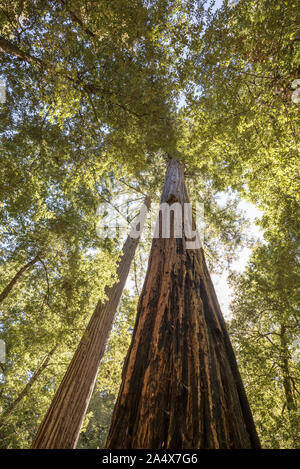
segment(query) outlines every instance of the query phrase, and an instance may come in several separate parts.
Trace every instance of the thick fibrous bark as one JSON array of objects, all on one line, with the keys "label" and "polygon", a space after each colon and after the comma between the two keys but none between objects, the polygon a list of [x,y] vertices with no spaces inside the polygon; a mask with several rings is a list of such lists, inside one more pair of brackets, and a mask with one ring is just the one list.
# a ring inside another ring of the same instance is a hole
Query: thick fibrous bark
[{"label": "thick fibrous bark", "polygon": [[[139,241],[138,237],[134,238],[129,235],[123,247],[123,254],[117,269],[118,282],[106,291],[108,299],[104,304],[99,301],[85,332],[51,404],[34,440],[32,447],[41,449],[68,448],[75,448],[77,443],[83,421],[94,387],[101,360],[105,351],[105,347],[127,278],[134,255]],[[149,207],[150,199],[146,197],[145,204]]]},{"label": "thick fibrous bark", "polygon": [[[186,238],[158,238],[153,240],[146,278],[140,298],[133,338],[124,364],[121,387],[115,407],[106,448],[188,449],[207,448],[259,448],[260,444],[224,321],[205,261],[202,249],[186,249]],[[185,186],[183,166],[172,159],[169,163],[161,201],[171,203],[175,201],[189,202]]]},{"label": "thick fibrous bark", "polygon": [[9,283],[0,294],[0,304],[2,303],[9,294],[13,288],[25,271],[26,271],[39,260],[39,254],[36,256],[19,270]]}]

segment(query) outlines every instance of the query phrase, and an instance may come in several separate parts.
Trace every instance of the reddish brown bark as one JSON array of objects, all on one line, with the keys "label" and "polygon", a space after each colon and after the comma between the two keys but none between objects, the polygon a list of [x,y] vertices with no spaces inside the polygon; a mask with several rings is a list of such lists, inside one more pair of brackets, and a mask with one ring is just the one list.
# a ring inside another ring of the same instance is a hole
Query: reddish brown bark
[{"label": "reddish brown bark", "polygon": [[[61,448],[75,448],[77,443],[84,417],[93,391],[101,360],[105,351],[105,347],[127,278],[134,255],[140,238],[133,238],[129,235],[123,247],[123,254],[117,269],[118,282],[106,291],[108,299],[105,303],[99,301],[85,332],[50,406],[33,442],[32,448],[48,449]],[[144,203],[149,206],[151,199],[147,198]]]},{"label": "reddish brown bark", "polygon": [[89,29],[87,27],[83,21],[81,20],[79,16],[75,14],[75,13],[72,9],[68,8],[68,2],[67,2],[64,0],[59,0],[62,5],[63,5],[70,16],[73,22],[77,24],[85,31],[87,35],[93,38],[95,38],[98,36]]},{"label": "reddish brown bark", "polygon": [[[259,448],[260,444],[225,324],[205,261],[203,249],[186,249],[186,238],[153,239],[146,277],[139,302],[136,322],[132,340],[123,369],[122,382],[113,415],[106,446],[110,448],[184,449],[193,448]],[[169,163],[161,202],[189,202],[184,181],[184,168],[173,159]]]}]

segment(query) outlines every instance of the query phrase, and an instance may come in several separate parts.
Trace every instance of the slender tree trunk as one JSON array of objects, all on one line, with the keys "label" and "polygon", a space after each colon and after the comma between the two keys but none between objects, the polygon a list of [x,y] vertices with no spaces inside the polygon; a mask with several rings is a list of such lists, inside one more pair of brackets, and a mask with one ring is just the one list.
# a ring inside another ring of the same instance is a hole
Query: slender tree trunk
[{"label": "slender tree trunk", "polygon": [[[41,425],[40,426],[32,446],[34,448],[50,449],[59,448],[75,448],[78,440],[83,420],[88,407],[95,384],[101,360],[105,351],[105,347],[127,278],[134,255],[139,241],[139,237],[133,238],[130,233],[123,247],[123,254],[117,269],[118,282],[106,291],[108,299],[105,303],[99,301],[78,347]],[[149,209],[150,199],[147,197],[145,203]]]},{"label": "slender tree trunk", "polygon": [[25,271],[27,270],[39,260],[39,254],[36,256],[19,270],[9,283],[0,294],[0,304],[3,302],[20,278]]},{"label": "slender tree trunk", "polygon": [[[187,238],[154,238],[152,245],[146,277],[139,301],[137,317],[132,340],[124,365],[121,384],[106,445],[107,448],[187,449],[208,448],[259,448],[260,444],[228,334],[205,261],[203,249],[187,249]],[[187,203],[188,197],[184,180],[184,168],[175,160],[170,160],[161,200],[170,204],[174,202]]]},{"label": "slender tree trunk", "polygon": [[57,343],[50,351],[36,371],[34,373],[28,382],[23,389],[19,394],[11,403],[8,407],[2,414],[0,417],[0,429],[4,425],[6,420],[14,411],[19,404],[23,399],[29,392],[33,385],[38,379],[48,365],[51,358],[54,354],[58,347]]},{"label": "slender tree trunk", "polygon": [[36,65],[40,68],[42,67],[42,64],[40,60],[23,51],[11,42],[4,38],[5,37],[0,36],[0,52],[6,53],[14,56],[31,64],[35,64]]},{"label": "slender tree trunk", "polygon": [[67,2],[64,0],[59,0],[60,2],[65,8],[73,22],[80,26],[86,33],[89,36],[96,39],[97,35],[87,28],[86,24],[81,20],[79,16],[77,16],[75,12],[69,8],[68,9]]}]

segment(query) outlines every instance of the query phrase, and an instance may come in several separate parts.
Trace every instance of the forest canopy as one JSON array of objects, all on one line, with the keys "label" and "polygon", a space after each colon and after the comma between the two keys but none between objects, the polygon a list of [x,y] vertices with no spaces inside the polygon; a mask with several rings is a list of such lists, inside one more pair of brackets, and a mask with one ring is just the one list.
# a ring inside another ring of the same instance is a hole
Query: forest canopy
[{"label": "forest canopy", "polygon": [[[224,1],[188,0],[0,0],[0,336],[6,348],[0,362],[0,448],[30,448],[63,380],[76,350],[83,344],[91,316],[111,301],[111,292],[121,297],[119,309],[115,307],[102,344],[105,350],[95,366],[95,380],[91,379],[88,409],[83,412],[77,448],[104,448],[122,378],[122,367],[133,337],[137,312],[142,304],[144,278],[149,278],[148,262],[152,238],[149,231],[133,245],[129,245],[119,231],[99,237],[97,227],[121,217],[127,227],[133,221],[145,200],[149,209],[160,202],[167,167],[174,158],[183,168],[191,204],[204,204],[205,220],[204,252],[210,272],[230,272],[231,307],[226,322],[262,448],[300,448],[299,232],[300,194],[298,129],[300,96],[299,5],[296,0],[252,0]],[[261,238],[253,239],[254,222],[240,207],[241,200],[257,210]],[[231,268],[241,249],[250,250],[247,265],[237,273]],[[132,258],[122,267],[127,251]],[[117,290],[123,271],[124,285]]]}]

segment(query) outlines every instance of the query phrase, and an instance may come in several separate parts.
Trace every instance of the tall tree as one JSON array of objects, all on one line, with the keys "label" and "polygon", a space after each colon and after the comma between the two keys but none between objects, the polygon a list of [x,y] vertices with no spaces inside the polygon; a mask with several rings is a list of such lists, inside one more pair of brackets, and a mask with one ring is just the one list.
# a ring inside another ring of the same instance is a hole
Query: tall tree
[{"label": "tall tree", "polygon": [[[112,287],[107,289],[107,302],[99,301],[78,347],[40,427],[33,443],[32,448],[72,448],[76,447],[82,423],[91,398],[100,364],[111,327],[124,288],[140,236],[134,236],[130,232],[123,248],[123,253],[117,269],[117,281]],[[144,220],[145,212],[138,223],[141,231]],[[144,202],[149,209],[150,199],[147,197]]]},{"label": "tall tree", "polygon": [[300,401],[299,346],[299,303],[300,293],[299,284],[300,272],[297,251],[293,249],[293,243],[282,245],[277,238],[267,245],[256,246],[244,274],[236,274],[231,277],[234,288],[234,298],[232,304],[232,317],[229,326],[232,339],[237,348],[237,355],[242,376],[247,384],[247,392],[263,445],[267,448],[299,448]]},{"label": "tall tree", "polygon": [[[133,296],[134,292],[125,289],[122,296],[120,306],[111,331],[104,356],[101,363],[94,392],[91,400],[89,406],[77,445],[77,448],[87,449],[98,448],[104,448],[115,402],[121,382],[121,376],[123,363],[130,344],[135,321],[138,296]],[[138,252],[141,248],[141,241],[138,247]]]},{"label": "tall tree", "polygon": [[[202,249],[188,249],[186,238],[182,232],[182,237],[158,237],[153,240],[146,278],[140,298],[133,338],[124,365],[122,382],[115,408],[106,446],[112,448],[259,448],[260,444],[228,334],[205,261]],[[172,206],[174,201],[182,206],[189,201],[184,180],[184,167],[172,158],[168,166],[161,201]]]},{"label": "tall tree", "polygon": [[36,255],[36,256],[23,266],[18,271],[3,290],[0,294],[0,303],[2,303],[9,294],[10,292],[14,287],[24,272],[26,272],[33,265],[39,260],[39,255]]},{"label": "tall tree", "polygon": [[[117,173],[128,180],[145,170],[151,172],[149,161],[155,166],[155,173],[160,176],[157,155],[162,148],[176,157],[178,149],[184,155],[194,181],[208,179],[215,191],[235,189],[265,210],[263,222],[267,239],[271,236],[280,238],[283,246],[290,242],[298,247],[299,219],[299,182],[296,123],[298,108],[292,97],[292,82],[298,77],[297,6],[296,1],[276,3],[270,0],[229,2],[225,0],[221,9],[214,12],[213,2],[204,14],[205,1],[159,0],[118,0],[114,1],[44,0],[2,0],[0,11],[0,50],[1,76],[6,84],[6,102],[0,105],[0,150],[1,154],[0,183],[0,291],[4,290],[5,301],[1,303],[1,335],[7,343],[10,360],[1,366],[0,383],[1,411],[6,412],[1,431],[2,445],[28,446],[67,366],[62,358],[67,349],[71,357],[93,308],[115,270],[109,243],[101,243],[96,239],[94,225],[98,196],[107,196],[104,186]],[[230,220],[229,212],[225,209],[221,218],[222,236],[232,244],[240,237]],[[35,374],[45,356],[61,337],[59,347],[39,375]],[[285,321],[282,333],[281,351],[289,347],[289,321]],[[41,251],[44,255],[21,276],[22,268]],[[101,248],[102,262],[87,253]],[[206,248],[215,248],[216,243],[206,238]],[[184,95],[178,112],[178,97]],[[10,284],[15,274],[18,282]],[[289,379],[285,387],[289,396]],[[217,220],[213,211],[210,219]]]}]

